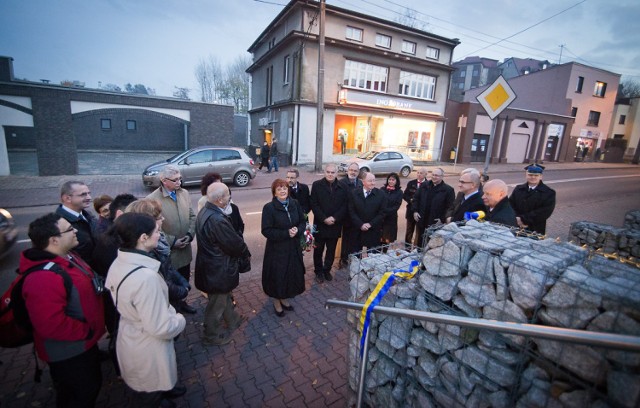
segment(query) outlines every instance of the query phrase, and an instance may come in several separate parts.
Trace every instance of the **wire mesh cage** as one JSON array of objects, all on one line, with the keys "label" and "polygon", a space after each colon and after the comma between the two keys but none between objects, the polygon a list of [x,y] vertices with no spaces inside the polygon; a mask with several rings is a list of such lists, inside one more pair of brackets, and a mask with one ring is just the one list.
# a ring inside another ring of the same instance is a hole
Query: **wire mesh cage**
[{"label": "wire mesh cage", "polygon": [[[502,321],[640,336],[640,271],[632,266],[608,259],[566,242],[558,242],[539,236],[517,237],[514,230],[489,223],[470,221],[465,225],[451,224],[430,230],[424,248],[390,246],[367,252],[366,256],[352,256],[350,260],[350,277],[351,301],[364,303],[386,271],[407,270],[412,260],[422,261],[422,270],[412,279],[396,281],[380,302],[382,306]],[[369,351],[363,400],[366,406],[517,407],[591,407],[640,407],[640,353],[496,332],[378,314],[374,310],[369,323]],[[349,354],[349,383],[352,390],[357,390],[361,334],[357,328],[361,313],[352,312],[347,313],[351,326]]]}]

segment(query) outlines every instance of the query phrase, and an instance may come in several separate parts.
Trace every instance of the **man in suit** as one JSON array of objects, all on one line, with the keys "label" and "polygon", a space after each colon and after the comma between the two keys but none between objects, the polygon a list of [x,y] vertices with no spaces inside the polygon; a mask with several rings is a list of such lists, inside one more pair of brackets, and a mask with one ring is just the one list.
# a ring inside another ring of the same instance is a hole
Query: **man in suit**
[{"label": "man in suit", "polygon": [[289,196],[297,200],[305,214],[305,215],[309,213],[311,209],[310,198],[310,192],[309,188],[306,184],[298,182],[299,172],[297,168],[292,168],[287,171],[286,180],[289,186]]},{"label": "man in suit", "polygon": [[555,207],[556,199],[556,192],[542,182],[542,175],[544,167],[537,164],[533,164],[526,167],[526,182],[515,187],[509,199],[510,204],[516,214],[517,225],[522,228],[539,233],[544,235],[546,231],[546,222],[553,212]]},{"label": "man in suit", "polygon": [[[350,215],[348,213],[345,217],[343,225],[340,262],[341,267],[348,265],[348,255],[358,250],[357,245],[358,230],[352,223]],[[348,193],[348,197],[350,200],[353,191],[363,188],[362,180],[359,177],[360,171],[358,162],[351,162],[347,169],[347,176],[341,179],[340,183]]]},{"label": "man in suit", "polygon": [[348,201],[347,190],[336,180],[337,168],[335,164],[327,164],[324,171],[325,175],[322,179],[313,182],[311,190],[311,206],[317,231],[315,235],[315,246],[313,254],[315,277],[317,283],[332,280],[331,270],[335,257],[337,242],[341,234],[343,220],[347,215],[347,205]]},{"label": "man in suit", "polygon": [[55,212],[67,221],[71,226],[77,230],[78,245],[73,249],[87,264],[92,265],[93,253],[96,242],[94,232],[96,220],[87,210],[91,205],[92,201],[91,193],[87,185],[83,181],[66,181],[61,187],[60,192],[60,203]]},{"label": "man in suit", "polygon": [[358,249],[365,247],[369,249],[379,246],[382,233],[382,227],[387,198],[385,194],[375,187],[375,175],[372,173],[367,173],[364,178],[363,183],[363,188],[354,190],[349,204],[349,211],[353,225],[358,228]]},{"label": "man in suit", "polygon": [[511,207],[507,196],[508,188],[505,182],[498,179],[487,181],[483,188],[483,201],[487,209],[485,220],[488,221],[514,227],[517,226],[516,217],[515,213]]},{"label": "man in suit", "polygon": [[482,195],[479,190],[480,184],[480,173],[475,169],[467,169],[462,171],[458,183],[459,194],[456,198],[450,215],[447,219],[447,222],[458,222],[464,220],[464,215],[466,212],[485,211],[485,207],[482,199]]},{"label": "man in suit", "polygon": [[416,245],[422,248],[424,231],[430,226],[439,222],[445,222],[447,213],[453,205],[455,194],[453,188],[443,181],[444,171],[441,167],[433,170],[431,184],[426,186],[423,184],[416,194],[413,201],[413,215],[417,225],[417,230]]},{"label": "man in suit", "polygon": [[405,236],[405,241],[408,245],[414,242],[414,232],[416,229],[416,224],[411,209],[415,195],[423,183],[430,183],[426,178],[427,174],[427,170],[424,166],[417,169],[417,175],[416,179],[409,181],[403,195],[403,200],[407,203],[405,216],[407,225]]}]

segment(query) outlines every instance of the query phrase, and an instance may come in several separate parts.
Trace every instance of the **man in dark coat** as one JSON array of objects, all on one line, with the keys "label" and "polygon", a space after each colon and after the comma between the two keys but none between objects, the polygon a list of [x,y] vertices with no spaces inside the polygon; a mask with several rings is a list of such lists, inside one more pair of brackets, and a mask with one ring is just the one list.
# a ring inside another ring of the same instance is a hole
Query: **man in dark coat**
[{"label": "man in dark coat", "polygon": [[416,194],[412,205],[414,218],[417,224],[417,230],[416,245],[422,248],[423,240],[423,235],[426,228],[438,222],[446,222],[446,216],[453,204],[455,196],[454,189],[443,181],[444,174],[444,170],[440,168],[433,169],[431,184],[420,188]]},{"label": "man in dark coat", "polygon": [[269,160],[270,156],[270,148],[267,141],[264,141],[264,143],[260,151],[260,156],[261,160],[260,165],[257,169],[262,170],[263,166],[266,164],[269,173],[271,169],[271,165]]},{"label": "man in dark coat", "polygon": [[[342,237],[340,261],[340,266],[342,267],[348,264],[348,255],[358,250],[357,246],[358,228],[352,224],[351,218],[348,213],[345,217],[342,230]],[[360,172],[359,164],[356,161],[349,164],[347,171],[347,176],[343,178],[338,182],[346,189],[349,200],[352,196],[352,192],[363,188],[362,180],[359,178]]]},{"label": "man in dark coat", "polygon": [[511,207],[507,196],[508,188],[505,182],[496,178],[485,183],[483,189],[483,201],[487,209],[487,211],[484,220],[509,226],[517,226],[515,213]]},{"label": "man in dark coat", "polygon": [[[278,155],[279,153],[278,148],[277,139],[273,139],[270,150],[271,165],[273,169],[277,172],[279,171]],[[271,169],[269,169],[268,172],[271,172]]]},{"label": "man in dark coat", "polygon": [[414,241],[414,233],[416,229],[416,224],[411,209],[415,195],[423,183],[430,183],[426,178],[427,170],[424,166],[417,169],[417,175],[416,179],[409,181],[403,195],[403,200],[407,203],[405,216],[406,220],[406,225],[405,242],[411,245]]},{"label": "man in dark coat", "polygon": [[342,226],[347,213],[348,202],[347,191],[336,179],[337,169],[335,164],[327,164],[325,168],[325,178],[313,182],[311,190],[311,206],[314,216],[314,223],[317,229],[315,236],[315,246],[313,255],[316,278],[316,282],[320,283],[332,280],[331,270],[335,257],[336,248],[338,239],[341,235]]},{"label": "man in dark coat", "polygon": [[447,222],[456,222],[463,221],[466,212],[487,211],[482,200],[482,194],[479,190],[480,184],[480,173],[474,169],[468,169],[461,172],[460,178],[458,184],[459,193],[454,202],[451,214],[447,219]]},{"label": "man in dark coat", "polygon": [[298,182],[299,174],[298,169],[292,168],[287,171],[286,180],[289,186],[289,196],[292,198],[297,200],[301,207],[305,215],[309,213],[311,209],[310,196],[310,192],[309,188],[306,184]]},{"label": "man in dark coat", "polygon": [[365,247],[368,249],[374,248],[380,245],[383,221],[387,204],[387,199],[385,194],[375,187],[375,175],[372,173],[367,173],[363,179],[363,189],[354,190],[349,201],[349,211],[353,225],[358,228],[359,232],[358,239],[358,249]]},{"label": "man in dark coat", "polygon": [[[204,314],[204,331],[203,342],[207,345],[222,345],[231,342],[231,332],[239,327],[245,318],[235,311],[231,297],[231,292],[239,283],[239,259],[251,257],[249,250],[242,237],[237,233],[224,211],[230,204],[230,195],[228,187],[222,183],[212,183],[207,190],[207,202],[204,208],[199,212],[196,223],[197,245],[197,251],[194,282],[198,289],[208,294],[208,301]],[[228,331],[222,325],[223,320],[227,323]]]},{"label": "man in dark coat", "polygon": [[69,222],[77,231],[78,246],[73,249],[85,262],[92,266],[93,251],[95,247],[95,238],[94,233],[96,220],[86,209],[90,207],[92,200],[91,193],[88,187],[84,182],[78,181],[67,181],[61,186],[60,195],[60,204],[55,212]]},{"label": "man in dark coat", "polygon": [[535,164],[526,167],[526,182],[515,187],[509,199],[511,206],[515,212],[516,216],[517,225],[522,228],[542,234],[546,234],[546,222],[553,212],[555,207],[556,199],[556,192],[542,182],[542,174],[545,167]]}]

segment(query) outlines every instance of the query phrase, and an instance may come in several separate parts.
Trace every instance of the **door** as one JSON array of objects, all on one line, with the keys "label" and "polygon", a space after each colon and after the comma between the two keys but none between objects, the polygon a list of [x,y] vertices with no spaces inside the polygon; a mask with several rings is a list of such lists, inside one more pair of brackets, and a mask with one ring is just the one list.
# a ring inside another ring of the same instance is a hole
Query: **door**
[{"label": "door", "polygon": [[547,141],[545,151],[544,157],[544,161],[555,161],[557,148],[558,144],[559,138],[558,136],[550,136]]},{"label": "door", "polygon": [[222,177],[224,181],[231,181],[236,169],[241,163],[241,156],[238,151],[229,149],[218,149],[214,151],[214,165],[210,171],[218,172]]},{"label": "door", "polygon": [[203,175],[207,173],[207,169],[212,163],[212,150],[202,150],[194,153],[186,157],[178,163],[183,180],[183,184],[188,184],[199,183]]},{"label": "door", "polygon": [[472,141],[471,152],[471,162],[484,162],[486,158],[486,155],[489,138],[489,135],[474,134],[474,137]]}]

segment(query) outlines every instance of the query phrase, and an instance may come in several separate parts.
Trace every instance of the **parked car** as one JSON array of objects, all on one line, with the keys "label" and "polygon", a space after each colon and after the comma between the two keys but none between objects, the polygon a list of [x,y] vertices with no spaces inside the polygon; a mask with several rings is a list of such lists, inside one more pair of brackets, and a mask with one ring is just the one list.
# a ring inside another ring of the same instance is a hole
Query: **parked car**
[{"label": "parked car", "polygon": [[143,171],[142,179],[145,186],[155,188],[160,185],[158,174],[165,165],[172,164],[180,168],[183,186],[199,185],[203,176],[207,173],[212,172],[220,173],[224,183],[233,183],[237,186],[242,187],[248,185],[251,179],[255,178],[256,174],[254,162],[242,148],[214,146],[204,146],[194,148],[178,154],[166,160],[152,164]]},{"label": "parked car", "polygon": [[360,166],[361,172],[371,172],[375,174],[387,174],[395,172],[404,177],[408,177],[413,170],[413,160],[405,154],[397,151],[386,150],[384,151],[369,151],[356,156],[348,161],[340,164],[338,170],[342,172],[346,171],[349,164],[356,161]]},{"label": "parked car", "polygon": [[17,228],[13,219],[12,215],[6,210],[0,207],[0,258],[7,254],[8,252],[15,243],[17,239]]}]

